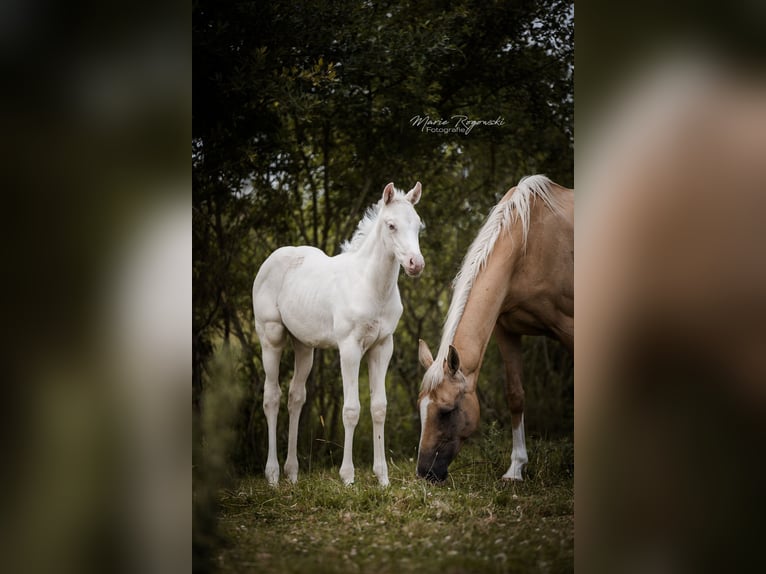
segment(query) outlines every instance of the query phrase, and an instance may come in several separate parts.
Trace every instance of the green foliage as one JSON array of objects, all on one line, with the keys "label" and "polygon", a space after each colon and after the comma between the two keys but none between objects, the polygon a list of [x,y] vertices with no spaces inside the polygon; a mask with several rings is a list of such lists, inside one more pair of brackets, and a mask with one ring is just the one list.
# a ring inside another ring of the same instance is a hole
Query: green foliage
[{"label": "green foliage", "polygon": [[[353,232],[366,207],[376,201],[389,180],[406,189],[420,179],[424,196],[417,208],[426,225],[420,241],[427,268],[419,279],[399,279],[404,311],[395,336],[395,348],[388,376],[387,453],[399,458],[416,454],[419,429],[416,400],[422,373],[416,360],[419,337],[436,347],[450,296],[450,285],[465,252],[490,208],[525,174],[544,173],[565,186],[573,183],[572,83],[573,79],[572,4],[555,0],[488,3],[466,0],[451,2],[316,2],[197,0],[193,3],[194,82],[193,137],[194,409],[201,413],[211,381],[211,357],[223,343],[237,349],[231,375],[243,394],[231,416],[230,459],[238,471],[261,472],[266,461],[266,424],[261,410],[263,371],[252,319],[251,286],[260,264],[277,246],[310,243],[334,255]],[[337,351],[317,351],[299,434],[299,458],[302,469],[337,467],[342,455],[342,389]],[[526,341],[527,435],[570,436],[572,431],[572,361],[557,344]],[[479,381],[483,421],[495,421],[502,432],[510,423],[502,383],[502,366],[495,346],[491,344]],[[476,119],[504,118],[503,126],[477,127],[467,135],[424,133],[409,123],[414,115],[448,118],[457,113]],[[361,467],[372,459],[370,416],[362,416],[355,438],[355,459]],[[285,455],[287,420],[284,404],[279,421],[280,461]],[[286,383],[292,371],[292,351],[283,354],[280,377]],[[365,363],[360,375],[363,410],[369,404]]]}]

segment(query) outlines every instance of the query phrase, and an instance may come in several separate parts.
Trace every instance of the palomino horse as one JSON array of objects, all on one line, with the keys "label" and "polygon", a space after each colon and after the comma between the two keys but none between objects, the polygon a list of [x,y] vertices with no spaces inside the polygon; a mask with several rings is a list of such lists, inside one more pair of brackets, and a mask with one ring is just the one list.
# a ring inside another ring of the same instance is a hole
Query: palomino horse
[{"label": "palomino horse", "polygon": [[503,479],[522,480],[522,467],[528,461],[524,433],[521,335],[545,335],[558,339],[572,352],[574,335],[573,252],[574,191],[555,184],[543,175],[523,178],[493,209],[468,251],[455,281],[454,291],[436,360],[424,341],[420,341],[419,358],[426,371],[422,382],[419,403],[421,430],[417,468],[418,475],[433,481],[445,481],[449,465],[466,439],[475,431],[479,420],[479,406],[476,391],[479,372],[490,337],[493,332],[505,364],[505,381],[512,418],[513,445],[510,466]]},{"label": "palomino horse", "polygon": [[253,285],[253,300],[256,331],[261,343],[266,377],[263,404],[268,426],[269,444],[265,475],[270,484],[275,485],[280,477],[276,449],[277,420],[281,393],[278,376],[281,353],[288,339],[292,339],[295,355],[295,366],[288,397],[289,424],[288,451],[283,471],[291,482],[296,482],[298,473],[297,436],[299,418],[306,397],[305,384],[313,363],[313,348],[339,348],[344,395],[343,418],[345,438],[340,476],[345,485],[355,481],[352,457],[353,434],[360,415],[358,376],[361,359],[366,352],[368,360],[373,428],[374,460],[373,470],[381,485],[388,485],[388,472],[384,448],[384,426],[386,411],[385,375],[393,349],[393,333],[403,310],[397,283],[400,264],[409,276],[419,276],[425,265],[419,246],[420,219],[414,208],[422,195],[419,181],[407,194],[395,190],[391,182],[385,188],[381,200],[367,211],[351,241],[344,244],[342,253],[331,258],[319,249],[310,246],[282,247],[270,255],[260,268]]}]

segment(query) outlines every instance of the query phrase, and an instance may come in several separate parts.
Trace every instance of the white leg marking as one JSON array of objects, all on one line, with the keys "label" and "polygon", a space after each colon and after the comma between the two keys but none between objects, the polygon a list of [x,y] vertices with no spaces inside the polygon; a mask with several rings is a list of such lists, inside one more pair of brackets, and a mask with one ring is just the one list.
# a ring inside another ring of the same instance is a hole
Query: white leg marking
[{"label": "white leg marking", "polygon": [[502,478],[508,480],[514,480],[523,481],[522,470],[528,459],[525,441],[524,424],[523,413],[522,413],[520,422],[516,428],[512,431],[513,442],[510,466]]},{"label": "white leg marking", "polygon": [[425,429],[427,410],[430,403],[430,398],[426,395],[421,399],[420,406],[421,433],[420,440],[418,446],[418,459],[420,455],[420,450],[423,438],[423,434]]}]

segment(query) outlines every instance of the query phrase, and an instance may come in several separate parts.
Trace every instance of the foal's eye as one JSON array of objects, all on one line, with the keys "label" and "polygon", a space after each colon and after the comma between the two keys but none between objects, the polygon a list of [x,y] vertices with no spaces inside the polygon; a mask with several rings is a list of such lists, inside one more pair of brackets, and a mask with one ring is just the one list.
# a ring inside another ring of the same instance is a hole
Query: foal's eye
[{"label": "foal's eye", "polygon": [[392,223],[388,223],[388,229],[393,232],[394,231],[396,231],[396,226]]}]

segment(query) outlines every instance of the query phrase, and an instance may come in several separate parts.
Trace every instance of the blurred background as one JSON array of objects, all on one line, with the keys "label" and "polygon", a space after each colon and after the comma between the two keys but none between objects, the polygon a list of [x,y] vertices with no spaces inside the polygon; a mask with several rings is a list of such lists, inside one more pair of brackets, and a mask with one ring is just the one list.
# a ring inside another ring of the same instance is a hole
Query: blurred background
[{"label": "blurred background", "polygon": [[576,461],[576,570],[586,572],[671,572],[762,571],[766,565],[759,533],[766,504],[762,482],[766,411],[766,254],[766,170],[766,47],[763,33],[766,15],[762,2],[614,4],[600,1],[577,4],[576,170],[576,293],[577,333],[575,391]]},{"label": "blurred background", "polygon": [[3,299],[3,461],[0,476],[0,550],[4,572],[165,572],[190,569],[188,525],[191,521],[189,455],[191,352],[190,344],[192,291],[189,275],[191,232],[189,151],[191,102],[190,16],[177,5],[111,2],[106,5],[8,0],[0,5],[0,66],[4,83],[0,91]]}]

